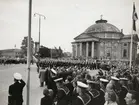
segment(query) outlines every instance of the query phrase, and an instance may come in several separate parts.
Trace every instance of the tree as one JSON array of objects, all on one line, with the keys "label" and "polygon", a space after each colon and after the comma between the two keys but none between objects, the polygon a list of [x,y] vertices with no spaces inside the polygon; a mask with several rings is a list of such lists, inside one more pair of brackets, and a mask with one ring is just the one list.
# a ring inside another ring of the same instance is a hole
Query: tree
[{"label": "tree", "polygon": [[40,56],[41,58],[50,57],[50,49],[44,46],[41,46],[39,50],[40,50]]},{"label": "tree", "polygon": [[[27,36],[23,38],[25,39],[22,40],[21,46],[22,54],[23,56],[27,56],[27,51],[28,41],[28,37]],[[32,38],[31,39],[31,54],[33,54],[34,48],[34,42]]]}]

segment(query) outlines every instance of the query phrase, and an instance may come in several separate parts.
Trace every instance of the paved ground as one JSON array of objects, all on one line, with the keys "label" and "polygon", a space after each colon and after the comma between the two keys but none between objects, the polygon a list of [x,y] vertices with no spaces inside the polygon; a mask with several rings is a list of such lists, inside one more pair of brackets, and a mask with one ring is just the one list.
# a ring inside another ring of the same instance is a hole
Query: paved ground
[{"label": "paved ground", "polygon": [[[0,65],[0,105],[7,105],[8,95],[8,90],[9,84],[10,86],[13,82],[13,74],[14,72],[18,72],[22,74],[23,78],[23,81],[24,79],[26,83],[27,79],[26,81],[27,77],[27,65],[21,64],[17,65],[10,65],[4,66]],[[37,66],[33,65],[31,67],[30,77],[31,75],[30,84],[31,82],[30,87],[30,105],[40,105],[40,98],[43,97],[42,92],[45,87],[39,87],[39,83],[38,74],[36,71],[36,67]],[[26,88],[25,86],[23,93],[24,98],[24,102],[23,105],[26,105]],[[90,72],[92,75],[97,73],[97,71],[95,70]]]}]

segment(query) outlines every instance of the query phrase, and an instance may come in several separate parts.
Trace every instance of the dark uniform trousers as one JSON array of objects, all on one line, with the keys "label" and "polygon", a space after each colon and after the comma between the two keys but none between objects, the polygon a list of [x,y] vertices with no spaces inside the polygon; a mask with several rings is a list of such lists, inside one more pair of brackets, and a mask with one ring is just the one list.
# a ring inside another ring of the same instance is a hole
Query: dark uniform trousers
[{"label": "dark uniform trousers", "polygon": [[85,95],[78,95],[75,100],[72,101],[72,105],[89,105],[91,101],[91,96],[87,93],[83,94]]},{"label": "dark uniform trousers", "polygon": [[99,105],[100,100],[99,99],[100,94],[98,90],[94,89],[91,89],[93,90],[89,91],[89,95],[91,96],[91,103],[90,101],[89,105]]},{"label": "dark uniform trousers", "polygon": [[58,87],[57,100],[57,105],[68,105],[68,95],[70,91],[69,90],[66,86],[64,86],[59,88]]}]

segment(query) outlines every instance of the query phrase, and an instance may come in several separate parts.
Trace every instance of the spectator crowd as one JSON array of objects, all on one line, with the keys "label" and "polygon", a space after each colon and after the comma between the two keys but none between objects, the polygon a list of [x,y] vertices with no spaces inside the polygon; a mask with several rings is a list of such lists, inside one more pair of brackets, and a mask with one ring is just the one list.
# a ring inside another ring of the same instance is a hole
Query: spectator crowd
[{"label": "spectator crowd", "polygon": [[[42,88],[45,84],[46,87],[43,92],[44,96],[45,97],[42,97],[40,101],[40,105],[139,105],[139,77],[138,66],[135,65],[131,68],[129,68],[129,64],[128,62],[114,61],[99,61],[95,60],[91,61],[71,60],[56,60],[51,59],[47,60],[41,60],[39,64],[40,68],[39,73],[40,85]],[[93,70],[98,72],[95,74],[91,74]]]}]

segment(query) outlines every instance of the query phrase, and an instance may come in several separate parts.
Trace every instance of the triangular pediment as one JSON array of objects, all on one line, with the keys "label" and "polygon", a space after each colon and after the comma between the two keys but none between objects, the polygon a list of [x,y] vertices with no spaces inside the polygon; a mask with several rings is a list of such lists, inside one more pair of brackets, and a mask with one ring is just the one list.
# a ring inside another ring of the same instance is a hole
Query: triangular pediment
[{"label": "triangular pediment", "polygon": [[85,34],[81,34],[73,39],[76,39],[74,40],[81,39],[93,38],[93,36]]}]

